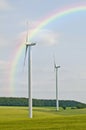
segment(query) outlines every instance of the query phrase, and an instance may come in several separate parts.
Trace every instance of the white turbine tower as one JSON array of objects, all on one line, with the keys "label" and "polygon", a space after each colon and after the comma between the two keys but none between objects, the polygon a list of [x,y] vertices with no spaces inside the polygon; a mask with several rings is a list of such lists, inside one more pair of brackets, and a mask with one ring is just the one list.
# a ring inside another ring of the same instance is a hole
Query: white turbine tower
[{"label": "white turbine tower", "polygon": [[25,61],[27,53],[28,51],[28,97],[29,95],[28,99],[29,98],[28,102],[29,108],[29,118],[32,118],[32,85],[31,87],[32,74],[31,69],[32,71],[32,65],[31,61],[32,63],[31,52],[31,47],[37,44],[35,43],[31,43],[29,42],[28,33],[28,28],[27,30],[26,41],[26,45],[25,56],[24,63],[25,65]]},{"label": "white turbine tower", "polygon": [[54,61],[54,66],[56,73],[56,108],[57,112],[59,109],[59,105],[58,92],[58,70],[60,67],[61,66],[57,66],[55,62],[55,59]]}]

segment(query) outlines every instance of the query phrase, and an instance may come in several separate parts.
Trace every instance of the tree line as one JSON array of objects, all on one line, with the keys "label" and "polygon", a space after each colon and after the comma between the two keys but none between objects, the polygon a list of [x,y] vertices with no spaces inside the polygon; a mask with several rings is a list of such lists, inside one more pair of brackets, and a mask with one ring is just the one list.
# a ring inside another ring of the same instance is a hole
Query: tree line
[{"label": "tree line", "polygon": [[[0,97],[0,106],[28,106],[29,103],[27,102],[29,102],[28,99],[29,98],[21,98],[15,97],[17,98],[9,97]],[[71,100],[60,100],[59,102],[59,106],[64,108],[68,107],[75,108],[75,107],[80,108],[86,108],[86,104],[79,102]],[[33,99],[33,106],[37,107],[41,107],[45,106],[49,107],[47,106],[54,107],[56,106],[56,100],[53,100],[49,99],[51,100],[45,99]]]}]

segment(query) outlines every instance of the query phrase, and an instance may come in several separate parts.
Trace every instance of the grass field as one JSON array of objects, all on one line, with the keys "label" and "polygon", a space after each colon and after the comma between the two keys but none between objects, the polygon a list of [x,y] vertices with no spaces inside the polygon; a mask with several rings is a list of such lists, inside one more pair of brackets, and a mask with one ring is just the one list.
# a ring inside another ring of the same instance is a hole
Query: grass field
[{"label": "grass field", "polygon": [[70,109],[68,108],[65,110],[60,109],[59,112],[56,112],[55,108],[47,107],[49,108],[45,107],[33,108],[33,118],[31,119],[28,118],[28,108],[26,107],[0,107],[0,130],[86,130],[86,109]]}]

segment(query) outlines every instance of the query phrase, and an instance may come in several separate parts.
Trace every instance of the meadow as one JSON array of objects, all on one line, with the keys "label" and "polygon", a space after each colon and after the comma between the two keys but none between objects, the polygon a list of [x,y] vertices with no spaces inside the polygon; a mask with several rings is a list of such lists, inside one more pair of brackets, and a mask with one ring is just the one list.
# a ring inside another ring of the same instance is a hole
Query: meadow
[{"label": "meadow", "polygon": [[68,108],[65,110],[61,109],[57,112],[54,107],[34,107],[33,110],[33,118],[31,119],[28,118],[28,108],[26,107],[0,107],[0,130],[86,130],[86,108],[84,109],[72,109]]}]

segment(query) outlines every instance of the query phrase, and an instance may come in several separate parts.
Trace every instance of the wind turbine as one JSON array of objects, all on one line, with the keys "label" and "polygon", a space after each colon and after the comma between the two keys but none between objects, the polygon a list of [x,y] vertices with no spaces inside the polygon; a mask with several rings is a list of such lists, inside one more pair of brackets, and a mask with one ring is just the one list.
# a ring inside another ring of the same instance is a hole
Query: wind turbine
[{"label": "wind turbine", "polygon": [[32,62],[31,51],[31,47],[36,45],[36,43],[31,43],[29,42],[28,33],[28,27],[27,29],[26,42],[25,46],[26,44],[25,56],[24,63],[25,65],[26,56],[28,51],[28,93],[29,101],[28,99],[29,111],[29,118],[32,118],[32,88],[31,84],[32,80],[32,70],[31,72],[32,68]]},{"label": "wind turbine", "polygon": [[59,105],[58,92],[58,70],[60,67],[61,66],[57,66],[55,62],[55,59],[54,61],[54,66],[56,73],[56,108],[57,112],[59,109]]}]

